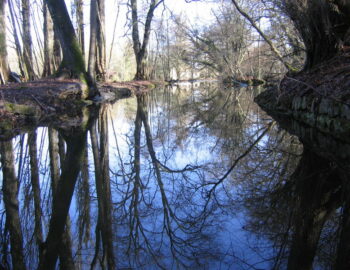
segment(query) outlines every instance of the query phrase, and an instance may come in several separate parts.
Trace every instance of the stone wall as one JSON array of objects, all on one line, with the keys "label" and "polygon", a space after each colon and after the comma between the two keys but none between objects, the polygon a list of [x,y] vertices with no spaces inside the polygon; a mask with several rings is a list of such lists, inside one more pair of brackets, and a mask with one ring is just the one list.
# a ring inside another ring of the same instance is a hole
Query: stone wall
[{"label": "stone wall", "polygon": [[289,117],[315,128],[336,138],[346,142],[350,142],[350,105],[346,102],[329,97],[321,97],[310,94],[302,96],[290,96],[282,101],[278,99],[278,92],[276,88],[272,88],[259,95],[256,99],[256,101],[265,111],[273,116],[277,114]]}]

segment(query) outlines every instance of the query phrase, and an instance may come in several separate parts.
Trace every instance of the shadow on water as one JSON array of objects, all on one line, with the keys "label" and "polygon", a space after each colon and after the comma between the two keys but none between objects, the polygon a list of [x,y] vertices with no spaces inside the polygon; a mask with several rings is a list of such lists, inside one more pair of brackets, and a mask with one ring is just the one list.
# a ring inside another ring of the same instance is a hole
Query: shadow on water
[{"label": "shadow on water", "polygon": [[349,269],[350,240],[349,229],[349,146],[285,119],[278,119],[279,126],[253,102],[255,88],[224,89],[214,84],[202,84],[195,87],[157,89],[147,94],[101,106],[97,115],[88,111],[64,126],[41,127],[0,143],[2,173],[1,174],[0,269],[126,269]]}]

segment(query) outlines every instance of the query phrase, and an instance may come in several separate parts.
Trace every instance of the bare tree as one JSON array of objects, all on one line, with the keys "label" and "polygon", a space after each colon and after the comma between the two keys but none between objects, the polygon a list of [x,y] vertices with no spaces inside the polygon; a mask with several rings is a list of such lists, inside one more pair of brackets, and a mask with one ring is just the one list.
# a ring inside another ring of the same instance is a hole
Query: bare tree
[{"label": "bare tree", "polygon": [[150,38],[151,29],[151,25],[155,11],[160,4],[164,2],[164,0],[151,0],[148,10],[145,23],[144,24],[144,32],[142,44],[140,40],[138,4],[138,0],[130,0],[131,9],[132,15],[132,36],[134,52],[136,60],[137,68],[135,78],[137,80],[148,79],[146,62],[147,56],[147,48]]},{"label": "bare tree", "polygon": [[275,46],[269,38],[265,34],[261,29],[259,26],[238,4],[236,0],[232,0],[232,2],[240,14],[247,19],[254,28],[264,40],[270,47],[272,51],[280,61],[281,61],[288,71],[292,71],[295,70],[284,58],[280,52]]}]

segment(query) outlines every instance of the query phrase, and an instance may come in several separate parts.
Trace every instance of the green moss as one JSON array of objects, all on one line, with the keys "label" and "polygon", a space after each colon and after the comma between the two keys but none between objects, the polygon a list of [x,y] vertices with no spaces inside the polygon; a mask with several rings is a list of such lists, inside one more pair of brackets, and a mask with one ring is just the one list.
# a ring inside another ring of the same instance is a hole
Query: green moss
[{"label": "green moss", "polygon": [[147,85],[147,88],[149,89],[153,89],[157,86],[155,84],[151,83]]},{"label": "green moss", "polygon": [[2,119],[0,122],[0,129],[3,130],[11,130],[13,128],[13,124],[12,121],[11,121],[8,119]]},{"label": "green moss", "polygon": [[31,115],[31,116],[36,114],[36,109],[33,107],[25,105],[10,103],[5,103],[4,106],[5,110],[11,113],[15,113],[23,115]]},{"label": "green moss", "polygon": [[93,104],[93,101],[89,100],[85,100],[81,99],[83,100],[74,100],[73,103],[75,106],[82,107],[88,106]]}]

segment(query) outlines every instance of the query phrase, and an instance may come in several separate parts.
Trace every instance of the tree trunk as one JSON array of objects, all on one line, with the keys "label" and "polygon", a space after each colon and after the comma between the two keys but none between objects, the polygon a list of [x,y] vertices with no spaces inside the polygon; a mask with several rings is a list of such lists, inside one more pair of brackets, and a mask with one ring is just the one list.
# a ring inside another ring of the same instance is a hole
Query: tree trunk
[{"label": "tree trunk", "polygon": [[77,30],[77,34],[80,46],[81,46],[81,48],[83,56],[85,56],[85,41],[84,24],[84,20],[83,1],[81,0],[75,0],[74,3],[75,3],[76,11]]},{"label": "tree trunk", "polygon": [[53,52],[54,68],[55,72],[57,72],[62,61],[62,52],[58,34],[54,26],[54,37]]},{"label": "tree trunk", "polygon": [[60,67],[59,71],[59,75],[65,77],[73,78],[77,78],[81,80],[86,83],[89,87],[86,89],[82,89],[82,98],[87,98],[95,96],[97,92],[96,86],[93,80],[85,70],[85,62],[80,47],[79,42],[77,38],[65,4],[64,0],[46,0],[46,2],[50,11],[52,19],[54,23],[55,30],[58,35],[63,53],[63,60]]},{"label": "tree trunk", "polygon": [[12,259],[13,269],[20,270],[25,269],[24,257],[23,250],[23,238],[20,221],[19,213],[18,188],[18,180],[15,173],[14,160],[12,141],[8,142],[0,142],[1,161],[3,173],[3,186],[2,184],[3,197],[6,213],[6,225],[8,229],[10,234],[11,254]]},{"label": "tree trunk", "polygon": [[90,15],[90,46],[89,50],[88,69],[88,73],[89,75],[93,80],[95,83],[96,77],[96,43],[97,37],[96,39],[97,33],[97,0],[91,0]]},{"label": "tree trunk", "polygon": [[43,5],[43,11],[44,27],[43,25],[44,31],[44,62],[43,73],[43,77],[45,77],[49,76],[53,74],[55,70],[54,51],[54,33],[52,20],[49,13],[46,2],[44,2]]},{"label": "tree trunk", "polygon": [[16,17],[14,9],[12,0],[9,0],[9,7],[11,22],[13,31],[13,35],[16,49],[16,53],[18,60],[18,64],[20,71],[21,76],[24,78],[26,77],[26,76],[23,65],[23,58],[22,49],[19,38],[16,25],[17,27],[18,18]]},{"label": "tree trunk", "polygon": [[33,69],[33,65],[32,44],[31,30],[30,15],[30,4],[29,0],[22,0],[22,24],[23,46],[23,57],[26,70],[26,75],[29,80],[33,80],[35,78],[35,74]]},{"label": "tree trunk", "polygon": [[139,21],[138,14],[137,0],[131,0],[132,26],[132,35],[134,52],[136,60],[137,68],[136,74],[134,80],[141,80],[148,79],[147,70],[146,58],[147,60],[147,48],[149,41],[151,30],[151,25],[153,18],[155,9],[165,0],[152,0],[150,4],[146,18],[144,29],[143,41],[141,45],[139,34],[139,29],[138,25]]},{"label": "tree trunk", "polygon": [[106,49],[105,28],[105,0],[97,0],[97,25],[96,46],[96,76],[97,80],[101,81],[105,81],[106,79]]},{"label": "tree trunk", "polygon": [[6,2],[5,0],[1,0],[0,3],[0,84],[4,84],[8,81],[9,71],[7,55],[6,33],[6,19],[5,8]]},{"label": "tree trunk", "polygon": [[331,1],[327,0],[284,0],[282,3],[286,13],[290,16],[294,23],[305,44],[307,57],[304,69],[309,70],[321,63],[331,58],[343,50],[350,45],[350,21],[349,17],[350,9],[350,2],[345,0],[335,0]]}]

